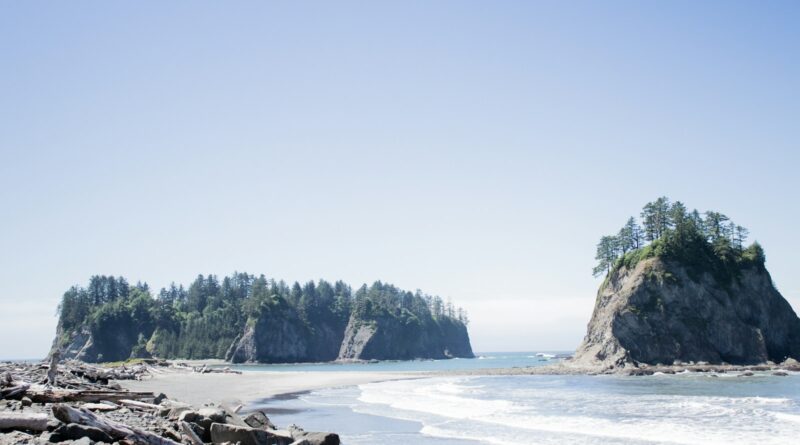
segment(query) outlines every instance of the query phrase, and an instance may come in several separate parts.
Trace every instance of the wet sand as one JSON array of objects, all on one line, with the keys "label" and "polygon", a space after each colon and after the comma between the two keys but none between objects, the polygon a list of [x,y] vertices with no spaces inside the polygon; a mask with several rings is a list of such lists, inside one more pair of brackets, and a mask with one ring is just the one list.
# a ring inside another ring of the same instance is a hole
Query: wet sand
[{"label": "wet sand", "polygon": [[284,395],[334,387],[350,386],[383,381],[425,377],[428,373],[396,372],[294,372],[246,371],[241,374],[203,374],[177,370],[167,370],[160,373],[155,373],[152,378],[139,381],[128,380],[118,382],[122,387],[135,391],[147,391],[166,394],[172,399],[198,405],[208,403],[247,404]]}]

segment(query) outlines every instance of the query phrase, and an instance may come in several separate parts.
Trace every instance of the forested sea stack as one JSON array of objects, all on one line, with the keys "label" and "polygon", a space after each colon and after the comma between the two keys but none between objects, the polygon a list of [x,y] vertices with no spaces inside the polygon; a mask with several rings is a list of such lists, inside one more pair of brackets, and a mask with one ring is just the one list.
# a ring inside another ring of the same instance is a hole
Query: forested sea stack
[{"label": "forested sea stack", "polygon": [[317,362],[338,360],[472,358],[473,354],[467,330],[467,318],[464,311],[437,297],[404,291],[380,282],[363,286],[354,292],[343,282],[330,283],[323,280],[289,286],[283,282],[237,272],[221,281],[214,276],[199,276],[187,289],[173,285],[153,297],[147,284],[129,285],[124,278],[93,276],[87,288],[73,287],[65,293],[61,302],[57,336],[52,347],[67,358],[75,358],[89,362],[107,362],[143,357],[174,359],[225,359],[236,363],[247,362],[281,363],[288,362]]},{"label": "forested sea stack", "polygon": [[716,212],[688,212],[682,203],[660,198],[644,207],[641,227],[632,217],[618,235],[603,237],[598,247],[596,274],[605,274],[605,279],[600,288],[586,337],[575,354],[573,363],[606,369],[630,366],[698,362],[741,364],[781,362],[789,358],[800,359],[800,321],[788,302],[777,291],[766,268],[764,251],[757,242],[745,248],[746,229],[731,222],[726,216]]}]

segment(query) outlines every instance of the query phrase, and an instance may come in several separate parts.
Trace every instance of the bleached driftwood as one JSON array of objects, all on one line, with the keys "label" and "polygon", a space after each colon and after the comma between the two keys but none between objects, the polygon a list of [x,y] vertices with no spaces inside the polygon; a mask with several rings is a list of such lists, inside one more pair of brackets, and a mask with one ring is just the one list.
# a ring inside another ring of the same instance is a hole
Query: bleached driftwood
[{"label": "bleached driftwood", "polygon": [[56,350],[52,352],[49,363],[47,375],[47,383],[52,386],[57,386],[58,364],[60,357],[60,351]]},{"label": "bleached driftwood", "polygon": [[65,404],[57,404],[52,407],[53,415],[59,420],[67,424],[72,423],[98,428],[116,440],[139,444],[150,445],[179,445],[177,442],[140,429],[128,426],[97,415],[86,409],[77,409]]},{"label": "bleached driftwood", "polygon": [[33,402],[43,403],[82,402],[96,402],[107,401],[118,402],[125,399],[131,400],[140,399],[150,399],[154,398],[154,394],[150,392],[138,392],[103,390],[78,390],[48,389],[36,388],[34,389],[29,389],[26,394],[30,397]]},{"label": "bleached driftwood", "polygon": [[94,411],[110,411],[119,409],[119,406],[110,402],[105,403],[85,403],[82,407],[89,410]]},{"label": "bleached driftwood", "polygon": [[41,413],[29,413],[7,412],[0,412],[0,430],[13,429],[40,431],[44,431],[47,429],[48,415]]},{"label": "bleached driftwood", "polygon": [[186,421],[180,421],[179,424],[182,431],[189,439],[192,445],[203,445],[204,443]]},{"label": "bleached driftwood", "polygon": [[119,403],[126,406],[131,407],[142,409],[153,410],[160,410],[162,407],[158,405],[132,400],[127,399],[123,399],[118,402]]},{"label": "bleached driftwood", "polygon": [[20,398],[29,390],[31,385],[25,382],[12,382],[10,386],[1,390],[0,391],[0,398],[8,398],[6,399]]}]

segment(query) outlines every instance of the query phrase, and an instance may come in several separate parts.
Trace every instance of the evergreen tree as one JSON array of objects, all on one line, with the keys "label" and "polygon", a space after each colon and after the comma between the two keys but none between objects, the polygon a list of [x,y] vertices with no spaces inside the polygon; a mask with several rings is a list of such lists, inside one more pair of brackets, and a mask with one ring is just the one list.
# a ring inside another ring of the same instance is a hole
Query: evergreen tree
[{"label": "evergreen tree", "polygon": [[612,236],[603,236],[597,246],[596,259],[598,263],[593,270],[593,275],[598,276],[604,273],[609,273],[617,258],[618,246],[618,241],[616,237]]},{"label": "evergreen tree", "polygon": [[644,206],[641,216],[647,241],[653,241],[663,236],[670,227],[671,224],[670,213],[671,206],[668,198],[664,197],[660,197],[656,201],[648,203]]},{"label": "evergreen tree", "polygon": [[643,233],[642,229],[636,221],[634,217],[630,217],[617,236],[618,242],[618,248],[624,256],[626,252],[640,248],[643,242]]},{"label": "evergreen tree", "polygon": [[708,211],[704,214],[706,215],[704,222],[704,232],[707,239],[713,244],[715,244],[724,238],[728,238],[728,227],[727,225],[729,218],[723,214],[712,211]]},{"label": "evergreen tree", "polygon": [[744,244],[746,241],[749,234],[749,230],[739,225],[735,225],[731,231],[733,235],[732,240],[735,248],[739,249],[739,250],[743,249]]}]

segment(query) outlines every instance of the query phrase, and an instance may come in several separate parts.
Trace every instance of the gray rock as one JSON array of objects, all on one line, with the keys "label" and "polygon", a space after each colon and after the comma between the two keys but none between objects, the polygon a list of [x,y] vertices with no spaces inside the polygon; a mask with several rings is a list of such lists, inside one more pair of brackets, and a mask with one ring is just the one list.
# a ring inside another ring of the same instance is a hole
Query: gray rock
[{"label": "gray rock", "polygon": [[67,440],[78,440],[84,438],[90,439],[92,441],[112,442],[115,440],[100,429],[88,426],[76,424],[72,423],[72,424],[61,425],[50,434],[50,442],[59,442]]},{"label": "gray rock", "polygon": [[249,426],[253,428],[262,429],[270,429],[275,431],[276,427],[262,411],[257,411],[250,414],[244,418],[244,422]]},{"label": "gray rock", "polygon": [[338,434],[321,432],[307,432],[301,428],[295,425],[289,426],[289,431],[293,439],[296,441],[304,440],[310,445],[340,445],[340,440]]},{"label": "gray rock", "polygon": [[210,429],[211,441],[215,444],[222,444],[227,442],[234,443],[239,443],[242,445],[288,445],[295,441],[288,435],[279,435],[277,431],[270,431],[241,426],[213,423]]},{"label": "gray rock", "polygon": [[[212,408],[210,407],[197,410],[187,410],[180,413],[178,417],[178,421],[184,421],[199,426],[205,432],[209,431],[212,423],[226,423],[227,414],[225,410],[220,408]],[[208,437],[203,433],[197,432],[202,437]]]},{"label": "gray rock", "polygon": [[302,437],[298,438],[305,441],[310,445],[340,445],[340,440],[339,435],[334,433],[314,432],[307,432]]},{"label": "gray rock", "polygon": [[800,358],[800,320],[787,302],[774,287],[769,273],[761,266],[742,269],[740,278],[727,283],[720,282],[708,273],[690,276],[689,271],[679,264],[658,258],[641,260],[633,269],[622,267],[607,278],[599,290],[593,314],[584,340],[572,360],[575,365],[617,370],[641,363],[685,363],[690,362],[719,364],[724,362],[740,365],[784,361],[788,357]]},{"label": "gray rock", "polygon": [[30,434],[18,431],[13,431],[6,433],[0,433],[0,445],[42,445],[47,444],[47,441],[39,436],[35,436]]}]

